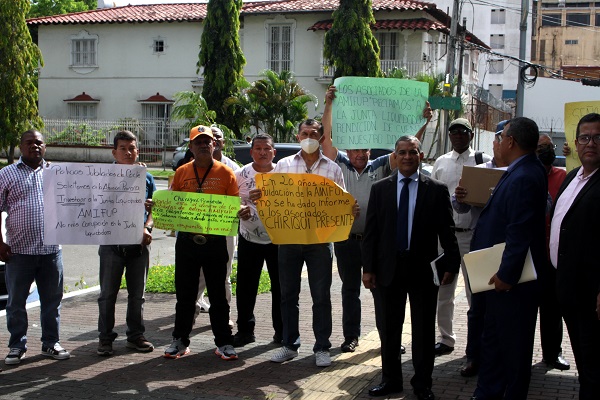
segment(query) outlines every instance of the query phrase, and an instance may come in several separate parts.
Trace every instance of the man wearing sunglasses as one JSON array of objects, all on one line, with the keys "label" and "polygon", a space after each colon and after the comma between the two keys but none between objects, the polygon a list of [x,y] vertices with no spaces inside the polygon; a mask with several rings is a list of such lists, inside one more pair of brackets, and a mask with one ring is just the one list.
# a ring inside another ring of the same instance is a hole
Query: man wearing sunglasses
[{"label": "man wearing sunglasses", "polygon": [[[446,184],[450,194],[454,193],[462,174],[463,166],[473,166],[490,161],[493,157],[474,150],[471,145],[474,136],[470,122],[464,118],[459,118],[452,121],[449,126],[449,138],[452,145],[452,151],[443,155],[436,160],[432,172],[432,177]],[[438,294],[437,319],[439,335],[435,348],[436,357],[453,352],[456,338],[453,328],[454,302],[458,278],[440,286]],[[463,214],[453,211],[456,237],[459,245],[461,258],[461,269],[467,283],[467,277],[464,262],[461,257],[469,251],[472,234],[471,223],[472,218],[470,213]],[[466,282],[465,289],[469,306],[471,303],[471,292]]]}]

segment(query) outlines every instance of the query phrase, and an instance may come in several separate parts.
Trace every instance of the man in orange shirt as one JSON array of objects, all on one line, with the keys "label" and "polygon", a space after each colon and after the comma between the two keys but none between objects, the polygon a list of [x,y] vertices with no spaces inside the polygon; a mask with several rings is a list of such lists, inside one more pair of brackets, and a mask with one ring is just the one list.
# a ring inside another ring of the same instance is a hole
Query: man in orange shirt
[{"label": "man in orange shirt", "polygon": [[[211,304],[209,315],[216,346],[215,354],[225,360],[233,360],[238,358],[233,346],[232,330],[228,323],[230,310],[226,297],[224,282],[226,278],[228,255],[225,236],[198,234],[186,232],[178,232],[175,250],[175,271],[176,307],[175,324],[172,343],[165,351],[165,358],[178,358],[189,353],[189,336],[193,326],[200,272],[203,270],[210,296]],[[190,132],[190,148],[194,155],[194,161],[186,164],[177,169],[171,187],[173,191],[193,192],[234,196],[240,195],[232,169],[213,159],[214,137],[210,127],[196,126]]]}]

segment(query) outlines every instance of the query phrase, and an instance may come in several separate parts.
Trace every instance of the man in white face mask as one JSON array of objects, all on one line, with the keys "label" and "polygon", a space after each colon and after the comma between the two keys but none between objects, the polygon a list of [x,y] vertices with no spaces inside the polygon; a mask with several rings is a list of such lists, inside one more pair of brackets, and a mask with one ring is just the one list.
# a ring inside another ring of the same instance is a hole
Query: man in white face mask
[{"label": "man in white face mask", "polygon": [[[280,245],[278,255],[281,290],[281,307],[283,326],[283,346],[272,355],[271,361],[281,363],[297,357],[300,344],[299,319],[299,310],[298,306],[301,283],[302,265],[306,262],[313,304],[313,331],[316,339],[313,350],[317,367],[328,367],[331,363],[329,350],[331,346],[330,338],[332,330],[332,315],[330,293],[332,278],[332,268],[333,248],[332,243],[307,244],[298,244]],[[323,138],[323,127],[317,120],[309,119],[299,125],[297,139],[301,145],[301,151],[293,155],[280,160],[273,171],[275,173],[308,173],[317,174],[330,179],[345,189],[342,171],[337,164],[323,155],[319,148]],[[358,216],[358,204],[353,211]]]}]

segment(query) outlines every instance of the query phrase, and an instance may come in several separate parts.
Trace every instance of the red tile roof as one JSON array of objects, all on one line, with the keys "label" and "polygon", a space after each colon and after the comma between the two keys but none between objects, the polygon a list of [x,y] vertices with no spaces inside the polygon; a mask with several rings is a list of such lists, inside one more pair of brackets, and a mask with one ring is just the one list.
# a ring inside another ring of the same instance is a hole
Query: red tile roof
[{"label": "red tile roof", "polygon": [[74,97],[75,98],[67,99],[66,99],[62,101],[69,102],[100,102],[100,100],[92,98],[92,97],[84,92],[81,92],[83,93]]},{"label": "red tile roof", "polygon": [[155,102],[158,103],[172,103],[175,101],[166,98],[158,92],[156,94],[151,96],[146,99],[140,100],[138,100],[138,102],[151,103]]},{"label": "red tile roof", "polygon": [[67,14],[34,18],[27,20],[28,24],[33,25],[80,24],[126,23],[153,22],[198,22],[203,20],[206,16],[207,3],[187,3],[183,4],[164,4],[142,5],[132,5]]},{"label": "red tile roof", "polygon": [[[416,19],[405,19],[383,20],[377,20],[372,30],[392,29],[395,30],[402,30],[406,29],[415,30],[436,30],[445,33],[449,33],[447,27],[441,23],[423,18]],[[334,20],[324,20],[316,23],[308,29],[313,31],[322,30],[330,30]]]},{"label": "red tile roof", "polygon": [[[134,5],[45,17],[33,18],[26,21],[31,25],[89,24],[154,22],[201,22],[206,16],[207,3],[179,3],[174,4]],[[297,13],[334,12],[339,7],[339,0],[280,0],[278,1],[259,1],[243,3],[241,15],[250,15],[278,13]],[[429,28],[412,27],[402,27],[398,28],[384,27],[378,29],[434,29],[446,33],[441,26],[450,27],[450,17],[444,12],[438,9],[434,3],[405,0],[372,0],[373,11],[425,11],[440,23],[432,22]],[[486,44],[470,33],[469,40],[482,46],[489,48]],[[402,20],[389,20],[397,22]]]}]

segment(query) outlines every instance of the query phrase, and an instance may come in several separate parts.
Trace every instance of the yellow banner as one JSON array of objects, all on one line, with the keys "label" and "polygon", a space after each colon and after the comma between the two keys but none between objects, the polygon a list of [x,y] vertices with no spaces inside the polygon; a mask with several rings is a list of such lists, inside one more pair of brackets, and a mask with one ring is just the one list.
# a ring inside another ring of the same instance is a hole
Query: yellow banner
[{"label": "yellow banner", "polygon": [[577,102],[565,103],[564,129],[566,140],[571,149],[570,155],[566,157],[566,170],[568,172],[581,165],[579,157],[576,151],[575,137],[576,135],[576,128],[579,121],[582,117],[590,113],[600,113],[600,101],[583,101],[581,102]]},{"label": "yellow banner", "polygon": [[236,236],[239,222],[237,214],[240,208],[240,197],[232,196],[163,190],[158,190],[153,195],[154,205],[152,211],[154,226],[161,229],[226,236]]},{"label": "yellow banner", "polygon": [[312,244],[342,241],[348,238],[354,219],[352,212],[352,208],[355,202],[354,198],[331,180],[315,174],[294,174],[277,173],[273,174],[256,174],[256,187],[262,191],[262,198],[256,203],[259,216],[274,244]]}]

